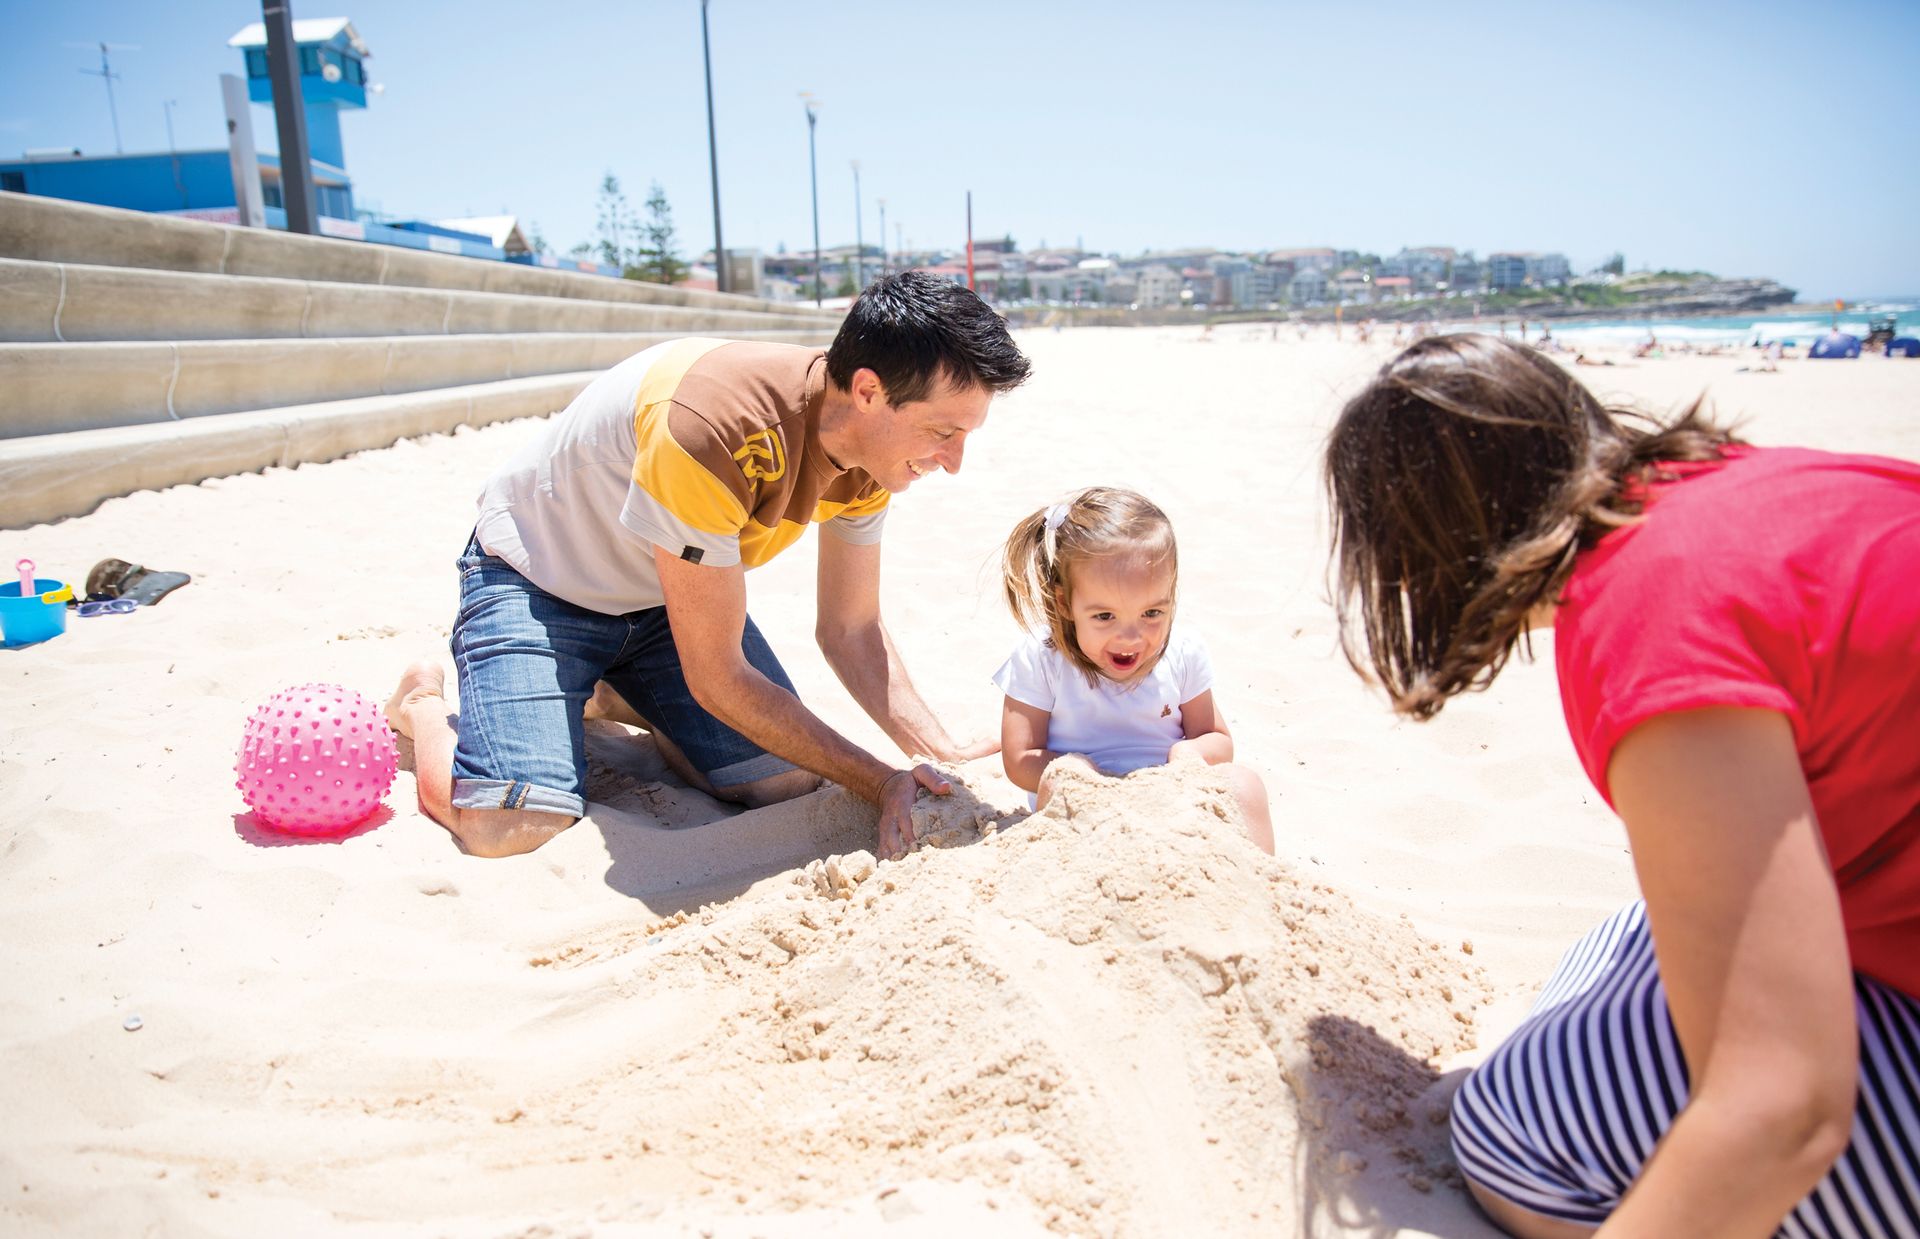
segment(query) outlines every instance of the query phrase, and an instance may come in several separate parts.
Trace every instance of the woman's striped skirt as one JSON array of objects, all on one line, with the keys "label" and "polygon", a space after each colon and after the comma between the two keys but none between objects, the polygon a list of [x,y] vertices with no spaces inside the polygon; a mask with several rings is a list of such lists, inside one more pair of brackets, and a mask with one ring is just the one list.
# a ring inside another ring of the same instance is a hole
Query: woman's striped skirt
[{"label": "woman's striped skirt", "polygon": [[[1642,903],[1635,901],[1586,935],[1560,961],[1521,1028],[1470,1075],[1455,1099],[1452,1118],[1453,1145],[1463,1173],[1481,1187],[1533,1212],[1596,1226],[1617,1206],[1688,1096],[1688,1070],[1669,1015]],[[1860,1042],[1860,1083],[1851,1145],[1820,1183],[1785,1220],[1778,1234],[1800,1239],[1920,1239],[1920,1000],[1856,974],[1855,994]]]}]

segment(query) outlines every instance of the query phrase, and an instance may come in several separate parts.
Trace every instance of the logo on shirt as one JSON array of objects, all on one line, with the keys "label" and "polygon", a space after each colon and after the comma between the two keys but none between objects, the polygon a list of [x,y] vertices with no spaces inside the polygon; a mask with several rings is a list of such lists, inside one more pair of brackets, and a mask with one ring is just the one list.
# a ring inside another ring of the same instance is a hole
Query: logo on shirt
[{"label": "logo on shirt", "polygon": [[785,475],[787,465],[784,448],[780,439],[772,430],[766,430],[749,437],[741,448],[733,454],[733,459],[740,463],[743,474],[749,481],[761,480],[776,481]]}]

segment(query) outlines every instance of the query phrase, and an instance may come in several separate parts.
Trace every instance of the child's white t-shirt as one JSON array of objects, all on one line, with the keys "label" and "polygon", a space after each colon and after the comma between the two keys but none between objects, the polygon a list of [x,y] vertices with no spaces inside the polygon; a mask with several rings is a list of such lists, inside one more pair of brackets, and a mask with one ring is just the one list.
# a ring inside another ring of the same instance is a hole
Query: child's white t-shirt
[{"label": "child's white t-shirt", "polygon": [[1101,769],[1117,774],[1166,763],[1171,745],[1184,738],[1181,705],[1212,688],[1213,674],[1204,641],[1181,626],[1170,637],[1164,654],[1144,678],[1127,687],[1099,675],[1090,686],[1084,672],[1049,644],[1029,635],[995,674],[994,681],[1011,699],[1051,713],[1045,748],[1058,753],[1084,753]]}]

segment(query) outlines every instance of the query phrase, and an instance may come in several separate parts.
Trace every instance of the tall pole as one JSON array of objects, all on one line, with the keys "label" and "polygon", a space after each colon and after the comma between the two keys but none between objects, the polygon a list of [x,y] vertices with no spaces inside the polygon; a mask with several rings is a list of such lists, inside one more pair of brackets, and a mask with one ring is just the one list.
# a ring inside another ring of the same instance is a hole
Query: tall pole
[{"label": "tall pole", "polygon": [[177,189],[180,193],[182,210],[191,205],[181,174],[180,160],[177,153],[171,117],[171,111],[178,101],[169,99],[163,101],[163,109],[165,117],[171,171]]},{"label": "tall pole", "polygon": [[318,234],[311,169],[292,18],[288,0],[262,0],[271,86],[279,142],[282,194],[288,232]]},{"label": "tall pole", "polygon": [[101,41],[98,45],[101,58],[101,67],[98,71],[82,69],[78,71],[90,75],[101,76],[105,82],[116,146],[116,154],[124,154],[117,119],[117,110],[113,89],[113,82],[119,76],[111,70],[109,60],[109,45]]},{"label": "tall pole", "polygon": [[882,250],[881,273],[883,277],[890,272],[890,256],[887,249],[886,234],[885,199],[881,197],[878,201],[880,221],[880,233]]},{"label": "tall pole", "polygon": [[823,299],[820,244],[815,133],[817,123],[816,102],[808,93],[802,92],[809,129],[809,151],[814,243],[814,277],[817,308],[821,305]]},{"label": "tall pole", "polygon": [[967,286],[970,291],[974,289],[974,268],[971,199],[971,190],[966,192],[966,246]]},{"label": "tall pole", "polygon": [[860,167],[858,159],[851,162],[855,188],[856,216],[856,247],[854,281],[857,292],[864,287],[864,250],[862,228],[862,215],[860,183],[859,175]]},{"label": "tall pole", "polygon": [[719,191],[710,50],[708,32],[708,0],[701,0],[701,18],[704,62],[706,79],[706,95],[714,224],[717,289],[722,292],[730,292],[730,272],[722,236],[720,195]]}]

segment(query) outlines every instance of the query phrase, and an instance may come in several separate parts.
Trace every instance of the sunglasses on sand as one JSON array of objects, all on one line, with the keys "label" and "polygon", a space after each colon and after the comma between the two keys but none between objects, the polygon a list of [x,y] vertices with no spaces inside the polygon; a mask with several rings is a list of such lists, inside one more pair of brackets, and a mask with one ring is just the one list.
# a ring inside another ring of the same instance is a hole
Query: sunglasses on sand
[{"label": "sunglasses on sand", "polygon": [[77,612],[80,617],[85,618],[109,614],[126,614],[138,610],[140,604],[131,598],[116,598],[112,599],[86,601],[77,604]]}]

